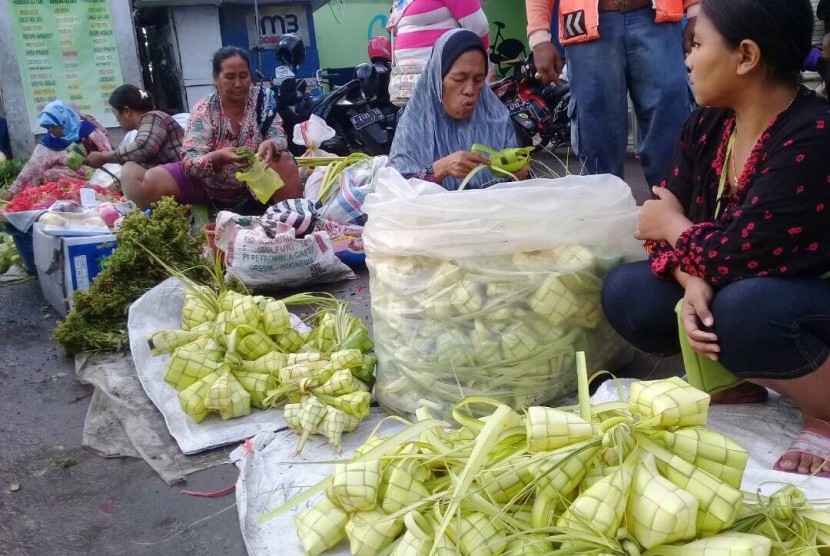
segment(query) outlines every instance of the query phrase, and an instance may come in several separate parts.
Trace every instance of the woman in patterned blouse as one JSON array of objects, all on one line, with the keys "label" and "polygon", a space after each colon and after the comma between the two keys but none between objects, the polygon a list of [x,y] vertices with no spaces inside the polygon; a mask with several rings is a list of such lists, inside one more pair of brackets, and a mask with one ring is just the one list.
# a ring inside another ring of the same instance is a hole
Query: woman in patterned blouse
[{"label": "woman in patterned blouse", "polygon": [[248,57],[245,51],[236,47],[223,47],[213,55],[213,74],[216,92],[198,101],[192,110],[182,147],[182,161],[159,166],[148,171],[144,178],[141,196],[133,199],[138,205],[143,207],[166,195],[172,195],[181,203],[210,205],[215,209],[232,211],[243,214],[261,214],[266,209],[235,176],[236,171],[240,170],[245,158],[236,154],[238,147],[248,147],[256,152],[258,157],[277,172],[286,184],[274,194],[273,201],[302,197],[302,188],[296,163],[286,150],[287,142],[277,110],[276,99],[271,89],[252,84]]},{"label": "woman in patterned blouse", "polygon": [[[810,0],[703,0],[697,21],[693,50],[687,60],[696,101],[701,107],[686,123],[667,179],[653,189],[655,199],[644,202],[634,237],[645,240],[650,260],[621,266],[610,274],[603,289],[603,308],[610,322],[621,335],[643,351],[664,355],[678,353],[681,332],[696,352],[721,363],[744,382],[713,397],[713,402],[736,403],[764,401],[768,387],[794,400],[802,409],[804,429],[774,466],[777,470],[830,476],[830,393],[830,282],[820,279],[830,271],[830,138],[830,105],[798,85],[799,66],[810,48],[813,21]],[[681,331],[673,307],[682,298]]]},{"label": "woman in patterned blouse", "polygon": [[124,131],[136,130],[137,134],[132,141],[113,150],[89,153],[85,161],[88,166],[98,168],[107,163],[117,163],[123,165],[120,178],[123,193],[130,199],[141,195],[142,181],[147,169],[163,164],[179,161],[184,130],[173,117],[164,112],[156,110],[152,99],[148,93],[133,85],[126,84],[114,89],[109,98],[109,103],[118,122]]}]

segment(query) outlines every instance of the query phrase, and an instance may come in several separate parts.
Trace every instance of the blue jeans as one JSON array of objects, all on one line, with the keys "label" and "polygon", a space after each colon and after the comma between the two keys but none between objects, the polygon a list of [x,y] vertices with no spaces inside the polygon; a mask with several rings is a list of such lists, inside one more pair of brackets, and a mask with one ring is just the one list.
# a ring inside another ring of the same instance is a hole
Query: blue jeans
[{"label": "blue jeans", "polygon": [[[733,373],[744,378],[793,378],[810,373],[827,360],[830,350],[830,280],[795,277],[766,277],[743,279],[715,291],[711,306],[720,348],[719,360]],[[652,274],[647,260],[624,265],[613,270],[605,280],[601,297],[603,310],[612,327],[626,340],[640,350],[657,355],[671,355],[679,352],[678,327],[675,306],[684,291],[676,282],[657,278]]]},{"label": "blue jeans", "polygon": [[654,10],[646,8],[627,12],[603,11],[599,14],[600,39],[594,41],[564,46],[571,92],[572,143],[583,164],[583,174],[611,173],[623,178],[628,132],[628,117],[627,92],[631,97],[641,138],[637,147],[647,183],[652,186],[664,179],[683,125],[691,111],[687,74],[682,49],[682,27],[680,23],[654,23]]}]

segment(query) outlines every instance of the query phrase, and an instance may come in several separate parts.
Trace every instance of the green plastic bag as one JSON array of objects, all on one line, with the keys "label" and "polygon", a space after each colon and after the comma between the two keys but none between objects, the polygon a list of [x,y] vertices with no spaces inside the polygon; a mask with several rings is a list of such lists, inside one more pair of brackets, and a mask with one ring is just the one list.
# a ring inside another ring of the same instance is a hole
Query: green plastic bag
[{"label": "green plastic bag", "polygon": [[682,298],[677,304],[675,310],[678,316],[679,336],[682,356],[687,375],[687,381],[693,386],[711,395],[731,388],[743,382],[743,380],[734,375],[719,362],[710,359],[694,351],[689,344],[680,317],[680,313],[683,302]]},{"label": "green plastic bag", "polygon": [[65,160],[66,166],[73,170],[77,170],[82,166],[86,156],[84,149],[79,145],[75,143],[71,143],[65,150],[67,154]]}]

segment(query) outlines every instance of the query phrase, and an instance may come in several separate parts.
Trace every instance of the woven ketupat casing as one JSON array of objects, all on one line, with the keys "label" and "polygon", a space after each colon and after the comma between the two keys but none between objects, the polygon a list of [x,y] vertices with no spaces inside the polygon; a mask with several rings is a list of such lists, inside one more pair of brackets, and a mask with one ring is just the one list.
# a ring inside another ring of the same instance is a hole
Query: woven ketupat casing
[{"label": "woven ketupat casing", "polygon": [[651,435],[651,438],[660,442],[672,452],[698,467],[721,479],[734,488],[740,488],[744,469],[748,460],[748,452],[735,442],[719,432],[701,427],[687,427],[669,431],[660,431]]},{"label": "woven ketupat casing", "polygon": [[271,374],[277,377],[281,368],[285,367],[288,363],[288,359],[286,355],[280,352],[272,351],[260,357],[253,361],[242,360],[240,364],[240,370],[245,372]]},{"label": "woven ketupat casing", "polygon": [[743,496],[741,492],[726,483],[684,460],[679,456],[674,455],[666,464],[658,462],[658,466],[661,470],[663,476],[682,489],[696,496],[699,502],[697,517],[697,532],[699,536],[707,536],[715,534],[730,526],[735,520],[743,504]]},{"label": "woven ketupat casing", "polygon": [[277,380],[275,376],[266,373],[248,372],[240,370],[234,370],[233,375],[250,395],[250,405],[259,409],[268,409],[263,403],[269,392],[277,387]]},{"label": "woven ketupat casing", "polygon": [[507,541],[503,532],[496,527],[494,520],[480,512],[471,512],[466,514],[462,513],[460,518],[456,521],[457,527],[448,527],[446,533],[459,549],[461,554],[480,554],[490,556],[502,554]]},{"label": "woven ketupat casing", "polygon": [[411,475],[405,466],[395,461],[388,464],[383,476],[379,496],[383,510],[391,514],[396,512],[420,500],[427,498],[430,494],[424,484]]},{"label": "woven ketupat casing", "polygon": [[280,350],[285,353],[293,353],[300,349],[306,340],[306,335],[299,332],[293,328],[289,328],[277,341],[277,345]]},{"label": "woven ketupat casing", "polygon": [[593,425],[584,420],[574,413],[570,413],[559,409],[540,406],[533,406],[528,408],[526,422],[526,431],[529,450],[533,452],[542,451],[551,451],[589,438],[594,434]]},{"label": "woven ketupat casing", "polygon": [[264,332],[270,336],[275,338],[285,333],[290,327],[290,315],[286,306],[282,301],[276,300],[270,300],[260,305],[262,324]]},{"label": "woven ketupat casing", "polygon": [[215,320],[217,315],[215,294],[208,287],[202,286],[196,286],[196,291],[188,291],[185,297],[182,313],[182,330],[189,330],[205,322],[211,322]]},{"label": "woven ketupat casing", "polygon": [[332,406],[327,406],[325,415],[318,427],[319,433],[326,437],[329,442],[334,446],[335,449],[339,454],[341,437],[344,432],[350,432],[354,430],[359,423],[358,419]]},{"label": "woven ketupat casing", "polygon": [[681,489],[657,473],[652,455],[643,453],[644,457],[635,469],[631,495],[629,498],[626,512],[629,531],[644,548],[648,549],[658,545],[694,538],[696,531],[696,525],[698,502],[695,496]]},{"label": "woven ketupat casing", "polygon": [[183,346],[172,354],[163,379],[179,391],[192,385],[197,381],[217,371],[224,361],[224,352],[215,350],[193,349]]},{"label": "woven ketupat casing", "polygon": [[557,521],[557,527],[584,532],[588,534],[597,534],[605,537],[614,535],[622,520],[625,512],[626,503],[631,487],[633,477],[627,465],[622,465],[611,475],[603,478],[580,494]]},{"label": "woven ketupat casing", "polygon": [[208,389],[205,396],[205,408],[218,412],[222,419],[227,419],[249,415],[251,406],[250,395],[228,369],[218,372],[218,377]]},{"label": "woven ketupat casing", "polygon": [[529,305],[533,311],[547,318],[553,326],[557,326],[563,323],[570,317],[580,310],[577,298],[563,283],[559,275],[549,275],[542,284],[530,298]]},{"label": "woven ketupat casing", "polygon": [[305,511],[297,513],[294,517],[295,530],[303,546],[305,554],[309,556],[318,556],[340,542],[345,536],[345,526],[349,519],[348,514],[336,505],[327,497],[323,496]]},{"label": "woven ketupat casing", "polygon": [[375,556],[382,553],[385,548],[390,545],[403,528],[403,521],[401,517],[396,518],[387,516],[385,512],[377,508],[371,510],[355,512],[345,527],[346,534],[349,539],[351,554],[355,556]]},{"label": "woven ketupat casing", "polygon": [[236,341],[234,349],[242,358],[252,361],[269,353],[277,350],[276,344],[263,332],[251,326],[240,326],[235,329],[233,333]]},{"label": "woven ketupat casing", "polygon": [[360,368],[363,362],[363,357],[359,349],[346,349],[348,350],[338,351],[330,354],[329,359],[335,369],[356,369]]},{"label": "woven ketupat casing", "polygon": [[209,409],[205,406],[205,398],[209,389],[219,377],[218,373],[212,372],[183,390],[179,391],[178,398],[183,410],[197,423],[205,419],[209,413]]},{"label": "woven ketupat casing", "polygon": [[343,463],[336,463],[333,470],[330,494],[335,502],[347,512],[351,512],[374,509],[377,505],[377,499],[381,481],[381,460],[371,460],[369,461],[355,461]]},{"label": "woven ketupat casing", "polygon": [[629,402],[631,412],[640,415],[643,420],[650,419],[656,420],[653,426],[666,427],[680,427],[700,425],[706,425],[710,396],[690,385],[678,377],[671,377],[667,379],[651,381],[636,381],[632,383]]}]

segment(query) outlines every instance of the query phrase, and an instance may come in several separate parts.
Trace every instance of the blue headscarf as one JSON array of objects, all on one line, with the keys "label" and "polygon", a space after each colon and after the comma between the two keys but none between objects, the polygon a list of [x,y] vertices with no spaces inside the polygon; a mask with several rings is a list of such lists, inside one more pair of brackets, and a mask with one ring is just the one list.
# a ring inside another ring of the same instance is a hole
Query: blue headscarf
[{"label": "blue headscarf", "polygon": [[40,114],[39,125],[43,127],[57,125],[62,128],[64,134],[60,137],[56,137],[47,132],[40,141],[44,146],[56,151],[65,150],[70,144],[79,142],[95,130],[95,125],[81,119],[75,110],[60,100],[55,100],[46,105]]},{"label": "blue headscarf", "polygon": [[[496,150],[519,146],[508,110],[486,84],[482,90],[472,116],[465,120],[455,120],[447,115],[442,103],[443,59],[448,57],[450,66],[463,51],[445,58],[444,51],[450,38],[456,44],[469,42],[468,37],[459,37],[455,35],[466,33],[473,35],[480,45],[480,38],[469,30],[455,29],[443,34],[436,43],[429,61],[407,104],[396,131],[390,154],[389,164],[403,174],[417,173],[437,160],[458,151],[469,151],[473,144],[482,143]],[[467,188],[480,188],[493,183],[496,178],[487,170],[481,170],[468,182]],[[462,180],[454,177],[446,177],[441,185],[447,189],[454,190],[458,188]]]}]

